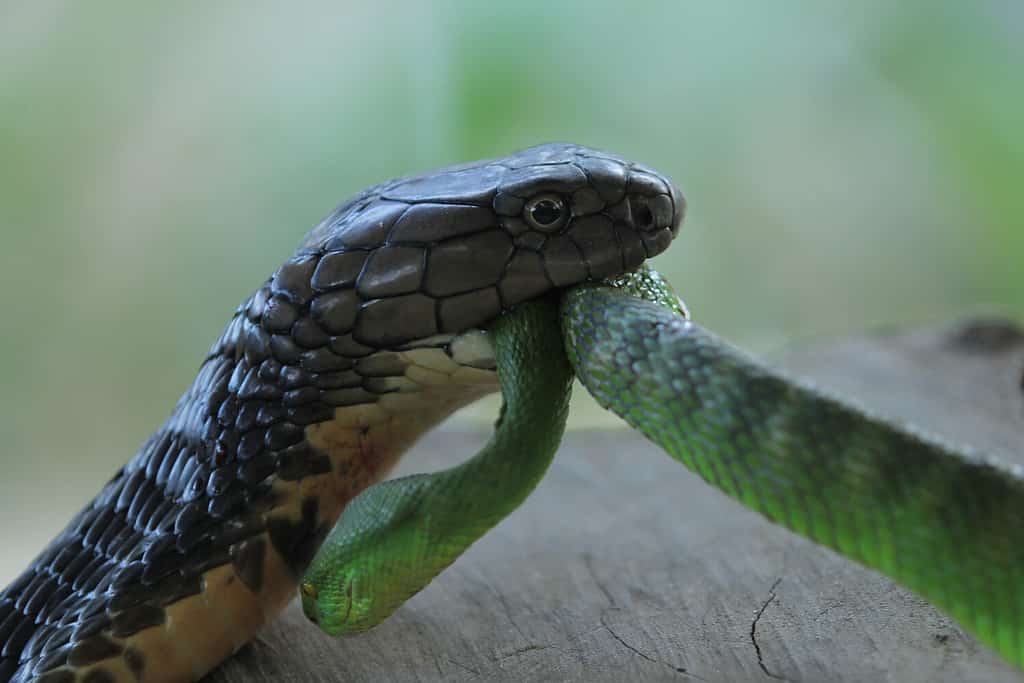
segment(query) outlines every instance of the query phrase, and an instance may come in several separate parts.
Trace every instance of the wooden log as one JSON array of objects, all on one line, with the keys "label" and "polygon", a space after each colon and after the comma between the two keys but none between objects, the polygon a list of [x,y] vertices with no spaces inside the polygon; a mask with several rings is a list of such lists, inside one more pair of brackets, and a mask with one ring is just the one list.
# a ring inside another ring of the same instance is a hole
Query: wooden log
[{"label": "wooden log", "polygon": [[[773,525],[714,490],[638,436],[622,429],[569,434],[547,478],[523,506],[383,625],[364,635],[335,640],[321,634],[294,603],[278,621],[210,678],[221,683],[265,681],[765,681],[1011,681],[1023,678],[927,603],[883,577]],[[778,361],[782,366],[883,413],[1024,465],[1021,435],[1024,424],[1024,332],[1000,320],[980,320],[923,332],[879,334],[793,349]],[[487,435],[444,430],[429,436],[402,466],[406,472],[445,466],[474,452]]]}]

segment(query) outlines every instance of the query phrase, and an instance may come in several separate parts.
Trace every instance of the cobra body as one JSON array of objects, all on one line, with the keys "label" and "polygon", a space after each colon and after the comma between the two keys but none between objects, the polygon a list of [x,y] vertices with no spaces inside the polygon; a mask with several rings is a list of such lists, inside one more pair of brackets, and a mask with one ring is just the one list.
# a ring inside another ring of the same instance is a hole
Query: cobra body
[{"label": "cobra body", "polygon": [[628,271],[666,248],[678,231],[684,210],[681,194],[657,172],[606,153],[571,145],[553,143],[508,156],[380,184],[347,202],[311,231],[294,255],[238,309],[169,419],[96,497],[0,596],[0,682],[73,683],[196,681],[248,640],[293,597],[296,583],[344,507],[359,492],[380,478],[421,434],[461,406],[498,388],[492,349],[483,326],[508,309],[551,290]]}]

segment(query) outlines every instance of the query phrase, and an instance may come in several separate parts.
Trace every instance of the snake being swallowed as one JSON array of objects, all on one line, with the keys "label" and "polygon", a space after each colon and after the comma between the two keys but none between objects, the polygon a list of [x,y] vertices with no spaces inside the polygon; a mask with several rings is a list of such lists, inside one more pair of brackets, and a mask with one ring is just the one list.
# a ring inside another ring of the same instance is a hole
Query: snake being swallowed
[{"label": "snake being swallowed", "polygon": [[568,144],[547,144],[498,158],[377,184],[339,207],[305,237],[295,253],[235,313],[167,421],[0,596],[0,683],[184,682],[197,680],[247,642],[293,598],[298,581],[347,502],[385,475],[415,439],[459,408],[499,387],[487,324],[522,303],[555,290],[628,272],[665,249],[677,233],[684,213],[683,197],[670,181],[652,169],[607,153]]},{"label": "snake being swallowed", "polygon": [[[293,257],[240,308],[168,422],[0,598],[0,682],[195,681],[254,635],[300,589],[305,614],[330,634],[359,632],[379,623],[520,503],[542,477],[561,438],[574,373],[595,397],[701,477],[768,518],[902,582],[943,609],[1014,665],[1024,665],[1024,482],[1019,471],[890,424],[759,365],[692,322],[667,284],[642,261],[664,250],[678,232],[685,207],[680,193],[656,171],[601,152],[570,145],[543,145],[507,157],[381,184],[343,206],[310,233]],[[495,436],[477,456],[450,470],[374,484],[417,437],[455,409],[500,387],[505,401]]]},{"label": "snake being swallowed", "polygon": [[[689,320],[684,306],[663,278],[645,265],[626,275],[568,288],[560,297],[532,302],[498,319],[491,328],[505,405],[493,439],[474,459],[448,471],[414,476],[370,488],[345,511],[301,583],[304,611],[331,635],[359,632],[380,622],[527,496],[551,460],[563,427],[571,377],[575,374],[590,394],[703,479],[774,522],[899,581],[957,619],[971,633],[1017,667],[1024,665],[1024,482],[1021,471],[888,422],[765,367]],[[393,487],[410,493],[399,505]],[[553,350],[562,338],[566,355]]]}]

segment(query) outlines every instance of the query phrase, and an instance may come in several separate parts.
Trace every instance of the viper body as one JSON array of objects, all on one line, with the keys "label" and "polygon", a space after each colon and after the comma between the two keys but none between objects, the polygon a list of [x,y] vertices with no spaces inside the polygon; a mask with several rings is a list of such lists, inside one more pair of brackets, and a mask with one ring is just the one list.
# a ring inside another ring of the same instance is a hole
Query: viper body
[{"label": "viper body", "polygon": [[369,488],[343,514],[301,582],[304,612],[326,632],[337,635],[362,631],[382,621],[527,496],[553,456],[552,436],[559,438],[568,390],[561,378],[574,374],[601,405],[620,416],[705,481],[773,521],[899,581],[951,615],[970,632],[1018,667],[1024,664],[1024,477],[1020,470],[883,419],[764,366],[688,319],[685,308],[661,275],[645,266],[607,281],[570,286],[554,302],[548,297],[500,317],[492,327],[505,407],[491,442],[469,462],[450,470],[414,476]]},{"label": "viper body", "polygon": [[506,311],[552,290],[625,272],[665,249],[678,231],[685,206],[678,190],[656,171],[604,152],[566,144],[549,144],[504,157],[383,183],[346,202],[310,232],[293,255],[237,310],[168,420],[0,596],[0,683],[74,683],[180,682],[197,680],[246,642],[292,598],[298,581],[347,502],[382,476],[421,434],[465,404],[498,389],[493,348],[484,326]]},{"label": "viper body", "polygon": [[679,313],[671,290],[656,273],[642,271],[616,279],[617,287],[586,284],[569,289],[562,300],[562,328],[569,360],[582,384],[600,405],[614,412],[706,482],[778,524],[896,580],[955,618],[966,630],[1018,668],[1024,668],[1024,470],[881,417],[762,364]]}]

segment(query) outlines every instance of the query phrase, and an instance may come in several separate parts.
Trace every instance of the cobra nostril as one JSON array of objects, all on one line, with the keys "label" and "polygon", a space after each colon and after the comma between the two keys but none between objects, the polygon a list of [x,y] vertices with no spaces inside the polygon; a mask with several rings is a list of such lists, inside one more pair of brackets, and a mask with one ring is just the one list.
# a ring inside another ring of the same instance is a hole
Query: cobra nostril
[{"label": "cobra nostril", "polygon": [[633,204],[633,213],[634,225],[641,230],[647,230],[651,228],[654,221],[654,215],[647,203],[642,200]]},{"label": "cobra nostril", "polygon": [[628,201],[628,207],[633,227],[645,233],[652,232],[671,226],[674,216],[672,201],[665,193],[652,196],[636,195],[631,196]]}]

